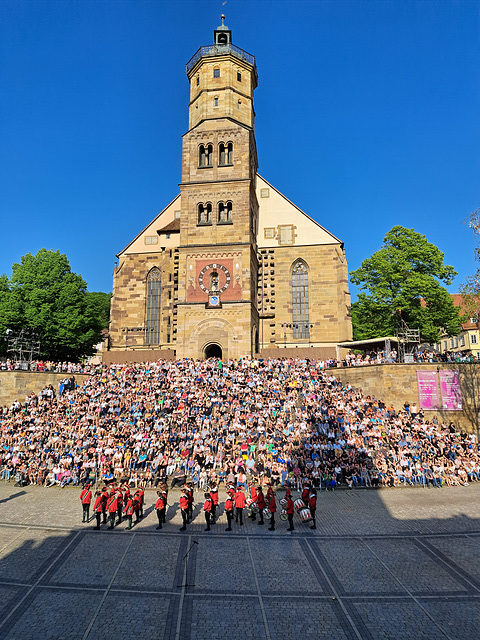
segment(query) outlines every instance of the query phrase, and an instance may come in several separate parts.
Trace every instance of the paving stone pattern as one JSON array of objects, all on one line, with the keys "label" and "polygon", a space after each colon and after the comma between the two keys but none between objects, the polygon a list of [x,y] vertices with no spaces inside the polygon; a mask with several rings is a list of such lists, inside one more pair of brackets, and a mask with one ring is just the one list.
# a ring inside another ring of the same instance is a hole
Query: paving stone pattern
[{"label": "paving stone pattern", "polygon": [[203,513],[197,504],[195,519],[185,533],[179,531],[178,492],[171,493],[166,526],[159,532],[153,506],[155,492],[147,491],[145,518],[129,532],[124,522],[113,530],[93,531],[93,522],[82,524],[78,490],[30,487],[20,490],[9,484],[0,483],[0,640],[126,639],[159,640],[280,640],[300,637],[304,640],[416,640],[431,639],[470,640],[477,637],[480,626],[480,485],[438,490],[417,489],[321,493],[316,531],[295,518],[295,531],[290,533],[281,521],[273,533],[247,518],[245,525],[226,533],[223,513],[210,533],[204,532]]}]

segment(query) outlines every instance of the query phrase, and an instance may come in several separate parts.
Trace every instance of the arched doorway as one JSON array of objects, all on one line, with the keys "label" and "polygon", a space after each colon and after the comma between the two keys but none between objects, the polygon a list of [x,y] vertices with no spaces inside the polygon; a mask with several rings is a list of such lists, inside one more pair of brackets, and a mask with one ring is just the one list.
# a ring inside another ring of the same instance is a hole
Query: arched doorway
[{"label": "arched doorway", "polygon": [[222,348],[217,344],[210,344],[206,346],[204,351],[205,359],[211,358],[215,358],[222,359]]}]

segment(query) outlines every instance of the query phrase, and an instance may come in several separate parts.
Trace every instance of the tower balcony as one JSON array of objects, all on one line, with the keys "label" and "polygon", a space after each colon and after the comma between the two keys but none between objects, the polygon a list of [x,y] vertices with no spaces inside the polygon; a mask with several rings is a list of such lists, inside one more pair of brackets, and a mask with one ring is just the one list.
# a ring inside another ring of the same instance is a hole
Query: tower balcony
[{"label": "tower balcony", "polygon": [[201,46],[188,62],[186,65],[186,73],[190,78],[190,73],[200,59],[206,57],[213,57],[225,55],[232,55],[241,60],[242,60],[253,66],[253,71],[256,83],[258,84],[258,75],[254,56],[250,54],[233,44],[223,44],[221,45],[213,45]]}]

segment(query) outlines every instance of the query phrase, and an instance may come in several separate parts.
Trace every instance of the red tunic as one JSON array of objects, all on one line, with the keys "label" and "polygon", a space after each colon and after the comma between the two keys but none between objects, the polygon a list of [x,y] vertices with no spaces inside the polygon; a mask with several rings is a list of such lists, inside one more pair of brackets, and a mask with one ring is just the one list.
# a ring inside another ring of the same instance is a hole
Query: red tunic
[{"label": "red tunic", "polygon": [[225,511],[232,511],[233,509],[233,501],[231,497],[229,497],[226,499],[225,506]]},{"label": "red tunic", "polygon": [[256,502],[257,500],[257,492],[255,487],[253,486],[251,486],[250,489],[250,495],[253,501]]},{"label": "red tunic", "polygon": [[246,504],[245,494],[241,491],[236,492],[234,498],[235,506],[238,508],[244,508]]},{"label": "red tunic", "polygon": [[269,505],[269,509],[271,513],[275,513],[276,511],[276,502],[275,497],[273,494],[270,499]]},{"label": "red tunic", "polygon": [[127,498],[126,503],[124,509],[124,513],[128,516],[132,516],[134,512],[133,500],[130,495]]},{"label": "red tunic", "polygon": [[80,495],[80,499],[82,503],[82,504],[86,504],[90,505],[90,504],[92,500],[92,494],[90,490],[88,489],[83,489]]},{"label": "red tunic", "polygon": [[160,510],[164,508],[165,504],[163,498],[163,496],[159,496],[157,499],[155,506],[156,511],[157,510]]},{"label": "red tunic", "polygon": [[301,495],[302,500],[307,504],[308,502],[309,494],[309,490],[308,488],[304,488]]},{"label": "red tunic", "polygon": [[117,498],[116,493],[115,495],[111,495],[108,497],[107,504],[107,509],[109,513],[113,513],[117,511]]},{"label": "red tunic", "polygon": [[205,512],[211,512],[212,508],[212,500],[210,499],[206,499],[204,503],[204,507],[203,508]]},{"label": "red tunic", "polygon": [[185,510],[188,508],[189,502],[188,498],[186,496],[182,495],[180,498],[180,502],[179,500],[181,510]]},{"label": "red tunic", "polygon": [[312,509],[316,509],[317,498],[316,496],[312,494],[309,498],[309,508]]},{"label": "red tunic", "polygon": [[294,512],[294,504],[291,498],[287,498],[287,504],[286,508],[287,514],[292,515]]},{"label": "red tunic", "polygon": [[266,504],[265,498],[263,494],[263,493],[258,492],[257,495],[257,504],[258,508],[262,510],[265,508]]},{"label": "red tunic", "polygon": [[103,496],[101,495],[99,496],[97,496],[94,505],[94,513],[101,513],[103,509]]},{"label": "red tunic", "polygon": [[218,490],[214,490],[216,491],[210,491],[210,494],[212,502],[215,506],[218,506],[219,502],[219,497]]}]

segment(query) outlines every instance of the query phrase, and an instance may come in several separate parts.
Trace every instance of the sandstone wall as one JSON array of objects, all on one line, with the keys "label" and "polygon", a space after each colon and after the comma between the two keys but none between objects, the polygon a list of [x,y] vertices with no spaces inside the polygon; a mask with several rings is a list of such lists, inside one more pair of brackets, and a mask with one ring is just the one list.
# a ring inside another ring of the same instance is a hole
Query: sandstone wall
[{"label": "sandstone wall", "polygon": [[459,373],[463,404],[463,411],[425,411],[426,418],[430,419],[435,415],[447,422],[452,422],[460,428],[479,433],[480,389],[480,365],[468,363],[455,363],[429,364],[417,363],[413,364],[377,365],[358,367],[340,368],[331,371],[345,383],[349,383],[354,387],[362,390],[364,394],[372,396],[394,406],[397,410],[401,408],[405,401],[419,405],[416,371],[421,370],[457,370]]},{"label": "sandstone wall", "polygon": [[13,371],[2,371],[0,374],[0,406],[10,406],[17,398],[20,402],[24,401],[26,396],[32,393],[39,393],[45,386],[52,385],[58,394],[58,385],[59,381],[73,374],[78,384],[87,379],[90,375],[82,374],[54,373],[41,372]]}]

